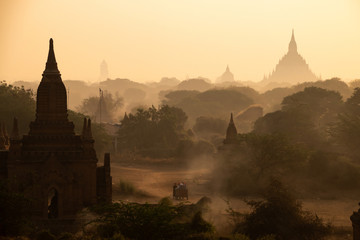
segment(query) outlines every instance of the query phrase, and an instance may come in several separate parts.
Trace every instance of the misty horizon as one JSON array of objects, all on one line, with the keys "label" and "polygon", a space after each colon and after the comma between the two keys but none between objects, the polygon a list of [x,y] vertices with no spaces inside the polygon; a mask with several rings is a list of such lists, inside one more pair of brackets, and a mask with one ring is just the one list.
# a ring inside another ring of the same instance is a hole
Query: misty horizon
[{"label": "misty horizon", "polygon": [[141,83],[158,81],[163,77],[174,77],[181,80],[189,78],[205,77],[215,81],[223,72],[228,64],[237,81],[261,81],[263,77],[271,73],[280,59],[287,51],[292,29],[294,28],[300,54],[307,62],[314,74],[324,79],[339,77],[347,81],[359,78],[357,58],[360,54],[360,33],[354,30],[360,28],[360,4],[354,0],[339,3],[320,1],[316,3],[299,1],[290,3],[280,0],[276,1],[257,3],[208,1],[206,5],[187,1],[154,3],[145,2],[137,3],[110,1],[99,3],[86,1],[50,3],[46,2],[28,3],[24,1],[0,3],[1,18],[0,31],[3,37],[0,41],[0,79],[9,82],[20,81],[40,81],[38,73],[43,70],[42,58],[47,55],[44,46],[50,37],[54,38],[58,55],[59,67],[63,74],[63,79],[83,80],[89,82],[97,82],[100,74],[100,63],[105,59],[109,68],[109,79],[126,78]]}]

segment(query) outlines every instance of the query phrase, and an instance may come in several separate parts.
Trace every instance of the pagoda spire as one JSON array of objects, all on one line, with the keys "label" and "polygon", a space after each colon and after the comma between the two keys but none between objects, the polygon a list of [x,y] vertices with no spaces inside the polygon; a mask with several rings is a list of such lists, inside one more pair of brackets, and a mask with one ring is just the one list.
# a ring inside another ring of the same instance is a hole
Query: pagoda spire
[{"label": "pagoda spire", "polygon": [[231,112],[231,115],[229,123],[226,134],[226,137],[224,141],[224,144],[231,144],[236,143],[237,134],[237,130],[233,120],[233,115]]},{"label": "pagoda spire", "polygon": [[60,72],[59,72],[54,52],[54,48],[53,39],[50,39],[49,44],[49,50],[45,69],[42,75],[41,81],[37,90],[36,99],[36,118],[34,122],[31,122],[30,127],[29,135],[74,135],[74,128],[73,124],[69,124],[67,109],[67,97],[65,85],[62,81]]},{"label": "pagoda spire", "polygon": [[49,45],[49,49],[48,56],[46,64],[46,67],[43,73],[43,76],[48,75],[57,74],[55,75],[60,75],[60,73],[58,69],[56,60],[54,51],[53,40],[54,39],[50,38]]},{"label": "pagoda spire", "polygon": [[294,29],[292,29],[292,33],[291,40],[289,44],[289,53],[292,52],[297,53],[297,46],[294,35]]}]

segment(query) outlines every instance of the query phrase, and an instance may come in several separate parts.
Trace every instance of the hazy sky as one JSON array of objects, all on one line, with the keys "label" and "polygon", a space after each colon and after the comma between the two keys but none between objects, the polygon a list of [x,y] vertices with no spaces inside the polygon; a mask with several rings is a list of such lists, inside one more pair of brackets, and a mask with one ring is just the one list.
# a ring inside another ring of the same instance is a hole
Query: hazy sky
[{"label": "hazy sky", "polygon": [[104,59],[108,62],[110,78],[127,78],[141,82],[158,81],[163,76],[181,78],[203,76],[213,80],[224,72],[228,63],[237,80],[248,80],[259,81],[274,68],[278,61],[287,51],[292,28],[294,28],[299,53],[304,57],[314,73],[324,79],[337,76],[347,80],[360,78],[360,0],[354,0],[165,0],[0,0],[0,80],[12,81],[17,80],[40,80],[47,56],[49,37],[54,38],[55,54],[63,79],[98,81],[100,64]]}]

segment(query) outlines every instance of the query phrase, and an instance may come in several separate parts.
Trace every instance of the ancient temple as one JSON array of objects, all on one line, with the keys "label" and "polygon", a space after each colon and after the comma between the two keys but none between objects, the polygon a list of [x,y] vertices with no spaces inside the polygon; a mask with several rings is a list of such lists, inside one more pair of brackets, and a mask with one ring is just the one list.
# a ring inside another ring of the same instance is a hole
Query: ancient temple
[{"label": "ancient temple", "polygon": [[310,69],[308,65],[302,56],[298,53],[297,48],[297,44],[295,40],[294,32],[293,30],[287,53],[282,57],[272,73],[268,77],[265,76],[262,82],[263,84],[276,83],[288,83],[295,84],[303,82],[309,82],[319,80]]},{"label": "ancient temple", "polygon": [[231,113],[230,121],[227,129],[226,136],[226,137],[223,143],[226,144],[235,144],[237,141],[237,130],[233,120],[233,114]]},{"label": "ancient temple", "polygon": [[[73,218],[82,208],[95,204],[100,201],[111,202],[111,186],[112,182],[110,174],[110,155],[105,153],[104,166],[97,167],[98,161],[94,147],[94,140],[92,136],[91,119],[84,119],[83,131],[81,135],[76,135],[74,131],[74,124],[68,120],[66,91],[58,69],[53,46],[53,42],[51,38],[49,51],[45,69],[42,75],[42,79],[37,90],[36,113],[35,120],[30,123],[30,129],[28,134],[20,138],[17,119],[14,119],[13,128],[10,137],[10,142],[7,149],[5,147],[0,153],[0,173],[7,178],[12,190],[23,192],[25,196],[31,200],[31,215],[38,219],[57,218],[62,219]],[[0,134],[0,146],[3,141],[4,127]]]},{"label": "ancient temple", "polygon": [[225,71],[221,76],[217,78],[216,82],[219,83],[232,82],[236,81],[234,79],[234,77],[233,73],[231,73],[229,67],[228,65]]},{"label": "ancient temple", "polygon": [[103,60],[100,65],[100,72],[99,81],[106,81],[109,77],[108,66],[105,60]]}]

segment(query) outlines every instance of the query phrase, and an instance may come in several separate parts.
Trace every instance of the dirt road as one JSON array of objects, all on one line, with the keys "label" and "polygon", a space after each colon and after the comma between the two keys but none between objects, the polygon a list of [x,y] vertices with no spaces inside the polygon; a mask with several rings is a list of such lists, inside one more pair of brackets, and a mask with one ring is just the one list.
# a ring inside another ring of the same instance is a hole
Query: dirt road
[{"label": "dirt road", "polygon": [[[138,189],[150,195],[146,197],[128,197],[114,195],[114,200],[118,200],[144,202],[154,203],[159,201],[162,197],[172,197],[172,186],[174,182],[185,181],[189,190],[189,202],[197,202],[202,196],[209,196],[212,200],[212,210],[221,214],[225,214],[227,205],[223,197],[209,191],[206,185],[210,178],[210,170],[205,167],[194,168],[189,170],[180,170],[172,168],[160,168],[148,166],[122,165],[113,162],[112,169],[113,184],[117,184],[121,180],[132,183]],[[350,215],[359,208],[358,201],[351,199],[335,199],[331,200],[317,199],[302,199],[304,209],[315,213],[324,220],[329,221],[335,226],[351,227]],[[240,211],[249,211],[248,206],[240,199],[226,199],[230,201],[232,207]]]}]

